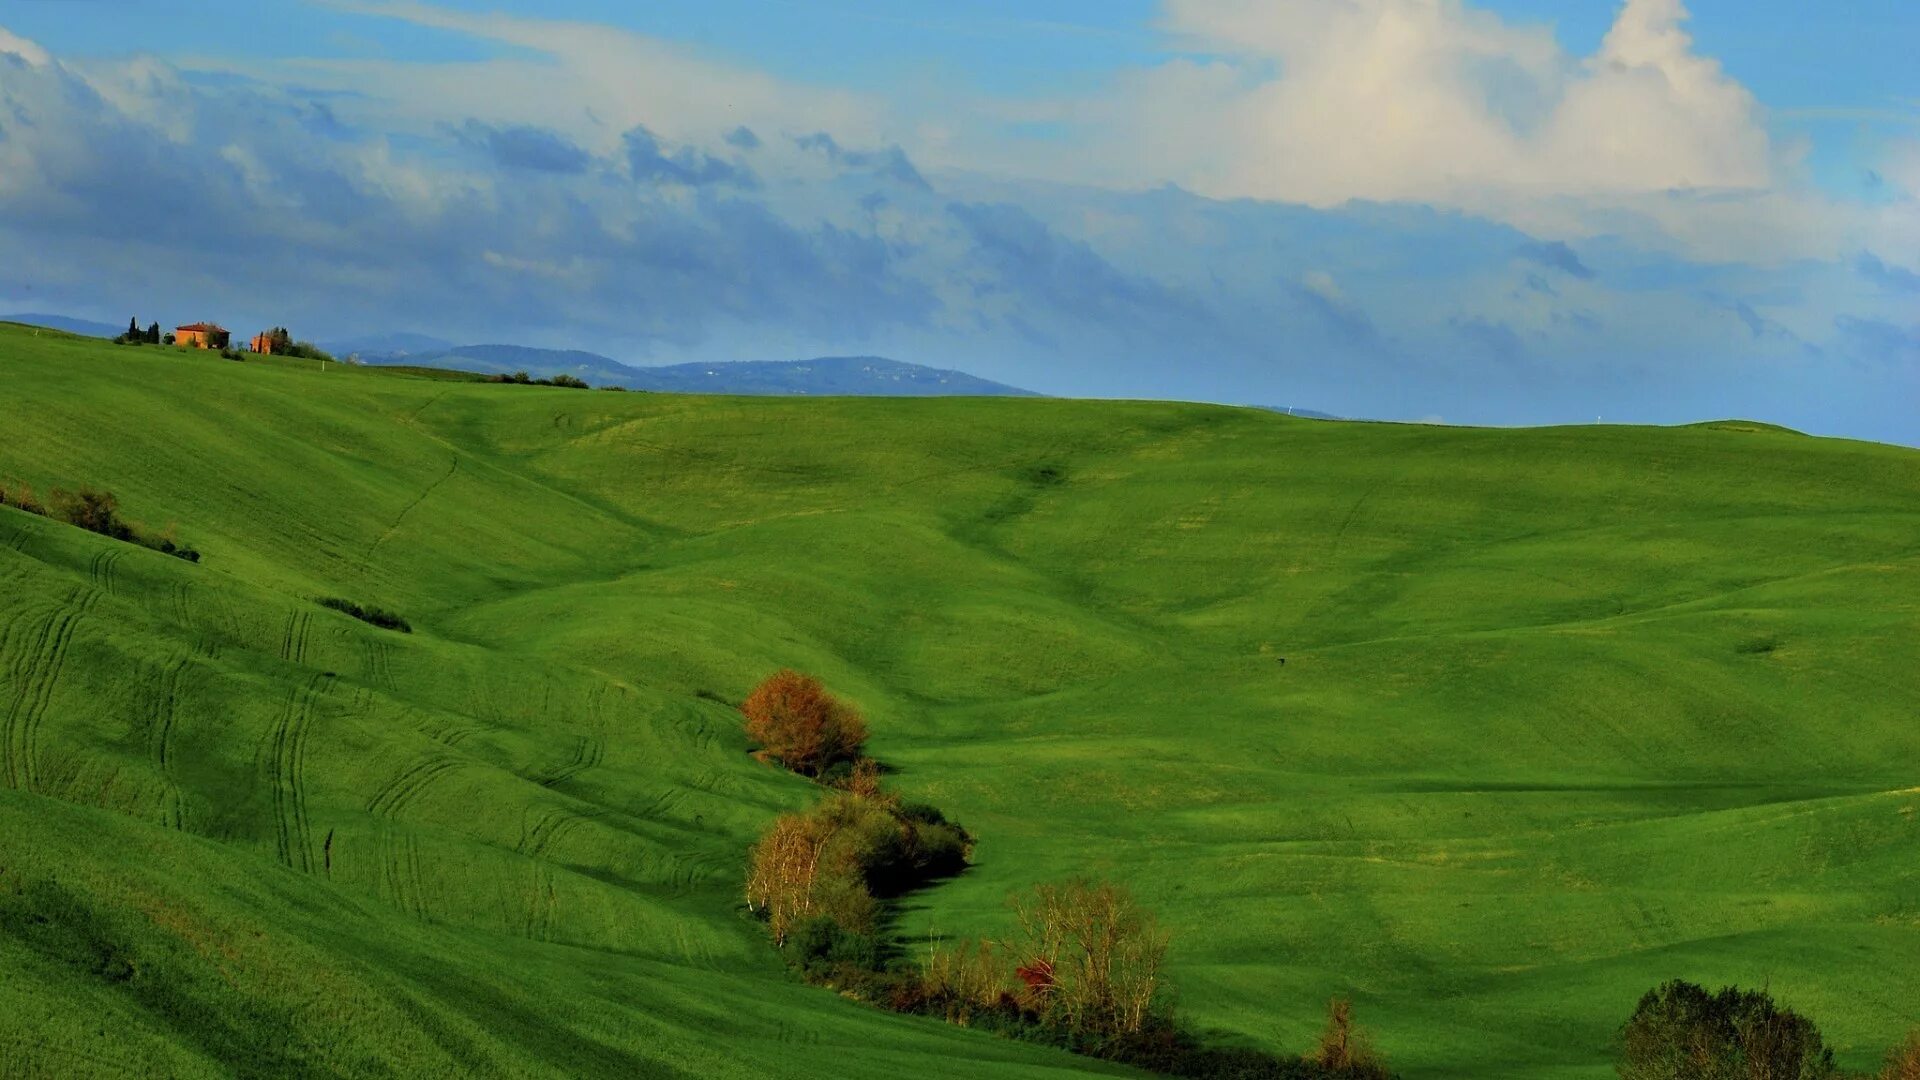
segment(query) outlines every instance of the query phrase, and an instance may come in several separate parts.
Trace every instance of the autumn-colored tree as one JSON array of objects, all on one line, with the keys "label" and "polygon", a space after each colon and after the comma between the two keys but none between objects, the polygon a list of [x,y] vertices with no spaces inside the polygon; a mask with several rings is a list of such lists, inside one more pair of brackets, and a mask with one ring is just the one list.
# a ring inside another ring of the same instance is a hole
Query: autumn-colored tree
[{"label": "autumn-colored tree", "polygon": [[746,887],[748,906],[766,917],[776,944],[783,945],[793,927],[816,913],[816,887],[835,827],[815,814],[789,814],[780,816],[752,850]]},{"label": "autumn-colored tree", "polygon": [[742,705],[747,735],[760,745],[762,753],[786,767],[807,776],[816,776],[837,762],[857,760],[867,735],[865,722],[856,711],[827,692],[818,679],[790,670],[782,670],[766,679],[754,689]]},{"label": "autumn-colored tree", "polygon": [[1137,905],[1126,889],[1111,883],[1075,880],[1060,884],[1045,884],[1013,902],[1022,936],[1012,947],[1031,1005],[1064,1029],[1098,1035],[1137,1034],[1149,1023],[1159,994],[1167,941],[1152,915]]},{"label": "autumn-colored tree", "polygon": [[1366,1033],[1354,1023],[1351,1000],[1336,996],[1329,1001],[1327,1023],[1317,1040],[1314,1049],[1306,1055],[1306,1060],[1330,1074],[1360,1080],[1383,1080],[1390,1076],[1383,1061],[1374,1050]]},{"label": "autumn-colored tree", "polygon": [[1904,1042],[1889,1053],[1885,1069],[1881,1075],[1880,1080],[1920,1080],[1920,1027],[1909,1034]]}]

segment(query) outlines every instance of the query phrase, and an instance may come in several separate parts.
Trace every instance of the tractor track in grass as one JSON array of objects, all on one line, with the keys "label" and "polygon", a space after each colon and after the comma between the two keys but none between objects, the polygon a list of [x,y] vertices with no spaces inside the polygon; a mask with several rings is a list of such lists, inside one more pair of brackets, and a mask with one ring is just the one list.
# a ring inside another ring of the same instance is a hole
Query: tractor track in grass
[{"label": "tractor track in grass", "polygon": [[417,758],[380,788],[368,801],[365,808],[368,813],[390,819],[397,819],[430,785],[447,774],[463,767],[466,763],[459,758],[440,754],[428,754]]},{"label": "tractor track in grass", "polygon": [[162,820],[170,829],[184,829],[184,793],[172,773],[172,738],[177,715],[180,680],[190,662],[189,654],[181,653],[160,670],[154,690],[149,697],[148,737],[149,753],[162,780],[160,801]]},{"label": "tractor track in grass", "polygon": [[79,590],[45,620],[30,645],[17,653],[8,678],[15,686],[15,694],[0,722],[0,756],[4,756],[4,781],[11,788],[33,791],[37,777],[37,745],[39,729],[61,673],[78,623],[90,613],[101,594],[92,590]]},{"label": "tractor track in grass", "polygon": [[538,941],[552,941],[557,907],[557,896],[553,868],[546,863],[537,861],[534,865],[532,890],[529,896],[524,931],[526,937]]},{"label": "tractor track in grass", "polygon": [[566,807],[554,806],[542,811],[529,825],[523,818],[521,839],[516,844],[517,852],[532,858],[543,858],[551,846],[585,823],[605,816],[605,810],[577,811]]},{"label": "tractor track in grass", "polygon": [[307,816],[304,783],[306,748],[316,702],[334,681],[334,676],[322,673],[312,676],[301,686],[290,691],[282,715],[269,744],[277,824],[278,853],[284,865],[308,873],[312,870],[312,844]]},{"label": "tractor track in grass", "polygon": [[170,589],[169,603],[174,622],[180,627],[191,629],[190,587],[184,582],[175,582]]},{"label": "tractor track in grass", "polygon": [[382,891],[393,906],[422,921],[429,917],[426,901],[418,840],[411,832],[390,826],[383,831],[379,842],[382,872]]},{"label": "tractor track in grass", "polygon": [[391,668],[391,646],[386,642],[370,639],[365,642],[366,654],[363,666],[367,681],[389,691],[397,689]]},{"label": "tractor track in grass", "polygon": [[88,571],[90,580],[95,587],[110,595],[114,594],[115,568],[126,552],[122,546],[102,547],[90,558]]},{"label": "tractor track in grass", "polygon": [[297,664],[304,664],[310,631],[311,613],[304,611],[295,611],[290,613],[283,633],[280,650],[281,659]]},{"label": "tractor track in grass", "polygon": [[577,736],[573,755],[567,762],[537,778],[536,782],[545,787],[552,788],[569,780],[583,772],[599,765],[604,757],[605,745],[603,740],[596,736]]}]

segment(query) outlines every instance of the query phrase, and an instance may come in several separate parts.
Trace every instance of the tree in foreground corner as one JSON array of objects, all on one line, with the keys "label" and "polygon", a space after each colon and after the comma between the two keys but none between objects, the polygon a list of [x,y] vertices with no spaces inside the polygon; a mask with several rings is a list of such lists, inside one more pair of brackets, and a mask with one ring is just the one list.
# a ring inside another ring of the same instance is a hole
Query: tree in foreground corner
[{"label": "tree in foreground corner", "polygon": [[858,760],[868,731],[859,713],[827,692],[819,680],[792,670],[781,670],[758,685],[742,705],[746,732],[765,756],[802,775],[817,776],[834,764]]},{"label": "tree in foreground corner", "polygon": [[1916,1028],[1901,1045],[1889,1052],[1884,1072],[1880,1076],[1880,1080],[1920,1080],[1920,1028]]},{"label": "tree in foreground corner", "polygon": [[1623,1058],[1617,1071],[1622,1080],[1824,1080],[1840,1076],[1831,1053],[1813,1022],[1776,1004],[1767,993],[1728,987],[1712,993],[1693,983],[1670,981],[1645,994],[1623,1031]]}]

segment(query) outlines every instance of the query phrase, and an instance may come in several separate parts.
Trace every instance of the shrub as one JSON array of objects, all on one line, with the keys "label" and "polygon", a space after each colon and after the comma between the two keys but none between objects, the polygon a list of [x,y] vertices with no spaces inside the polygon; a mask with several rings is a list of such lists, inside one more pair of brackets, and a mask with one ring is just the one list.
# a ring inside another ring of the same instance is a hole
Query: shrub
[{"label": "shrub", "polygon": [[366,606],[338,597],[319,597],[316,602],[325,607],[341,612],[359,620],[381,628],[411,634],[411,626],[403,617],[391,611],[376,607]]},{"label": "shrub", "polygon": [[1018,1006],[1011,993],[1012,977],[1003,951],[987,940],[974,940],[949,947],[935,946],[930,949],[921,974],[923,1006],[941,1013],[948,1022],[968,1025],[978,1016],[994,1012],[1019,1012]]},{"label": "shrub", "polygon": [[791,670],[782,670],[758,684],[742,705],[747,735],[760,746],[762,754],[803,775],[817,776],[837,762],[857,760],[867,735],[866,725],[857,712],[829,694],[818,680]]},{"label": "shrub", "polygon": [[852,934],[870,935],[880,915],[879,897],[898,895],[963,866],[972,839],[954,823],[926,826],[900,818],[896,799],[843,792],[830,796],[804,812],[781,815],[752,850],[746,886],[748,907],[766,919],[777,944],[785,944],[798,927],[814,919],[826,919]]},{"label": "shrub", "polygon": [[84,488],[73,493],[56,488],[50,495],[56,516],[74,526],[119,540],[128,541],[133,539],[133,529],[119,518],[116,498],[108,492]]},{"label": "shrub", "polygon": [[880,966],[882,949],[879,942],[872,934],[850,931],[829,917],[815,916],[802,921],[792,929],[786,947],[790,960],[809,977],[821,980],[853,978],[857,973],[877,970]]},{"label": "shrub", "polygon": [[110,492],[88,489],[70,492],[55,488],[48,496],[53,505],[51,513],[34,498],[31,489],[24,486],[12,494],[0,488],[0,504],[11,503],[20,509],[65,521],[75,526],[116,540],[135,544],[194,563],[200,562],[200,552],[177,543],[170,528],[158,536],[144,535],[137,526],[119,517],[117,500]]},{"label": "shrub", "polygon": [[1752,1077],[1769,1077],[1781,1080],[1826,1080],[1838,1075],[1831,1050],[1826,1048],[1815,1025],[1792,1011],[1778,1007],[1767,993],[1727,987],[1712,994],[1696,984],[1676,980],[1665,983],[1644,995],[1623,1031],[1623,1059],[1617,1071],[1623,1080],[1747,1080]]},{"label": "shrub", "polygon": [[48,517],[48,512],[44,505],[38,500],[31,486],[21,484],[12,488],[0,485],[0,506],[10,506],[29,513]]},{"label": "shrub", "polygon": [[1386,1080],[1389,1074],[1382,1060],[1372,1047],[1370,1039],[1354,1022],[1351,1001],[1345,998],[1335,997],[1329,1001],[1327,1023],[1316,1042],[1315,1048],[1306,1055],[1306,1060],[1326,1074],[1358,1080]]},{"label": "shrub", "polygon": [[623,386],[610,384],[598,387],[598,390],[618,392],[627,392],[628,388]]},{"label": "shrub", "polygon": [[583,389],[589,389],[589,384],[574,376],[562,373],[552,376],[551,385],[559,387]]},{"label": "shrub", "polygon": [[1051,1023],[1070,1033],[1109,1037],[1142,1032],[1155,1012],[1167,942],[1152,915],[1137,905],[1127,890],[1116,884],[1075,879],[1062,884],[1043,884],[1013,902],[1022,936],[1014,946],[1022,962],[1018,972],[1026,986],[1027,1002]]},{"label": "shrub", "polygon": [[1884,1070],[1881,1074],[1879,1080],[1920,1080],[1920,1028],[1916,1028],[1907,1038],[1904,1043],[1889,1052]]}]

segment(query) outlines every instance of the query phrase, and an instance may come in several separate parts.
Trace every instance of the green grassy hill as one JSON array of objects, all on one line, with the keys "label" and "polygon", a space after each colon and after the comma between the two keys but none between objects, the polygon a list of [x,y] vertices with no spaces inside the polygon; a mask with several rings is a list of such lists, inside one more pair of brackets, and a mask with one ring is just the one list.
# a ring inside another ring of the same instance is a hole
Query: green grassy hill
[{"label": "green grassy hill", "polygon": [[[1333,423],[1198,405],[1021,400],[727,399],[506,386],[137,348],[0,326],[0,483],[111,488],[130,517],[177,532],[205,556],[198,566],[4,507],[0,514],[0,1061],[23,1075],[258,1072],[1011,1077],[1110,1071],[1086,1060],[859,1006],[793,982],[737,899],[744,851],[773,814],[811,799],[807,784],[752,761],[729,703],[777,666],[810,669],[864,708],[900,789],[938,803],[982,837],[974,871],[909,901],[906,936],[996,932],[1010,890],[1080,872],[1122,879],[1170,926],[1181,1007],[1222,1041],[1299,1050],[1332,992],[1347,993],[1409,1077],[1608,1077],[1610,1036],[1643,990],[1664,977],[1770,986],[1864,1067],[1920,1012],[1920,453],[1744,425],[1496,431]],[[386,633],[312,603],[326,595],[399,610],[417,632]]]}]

